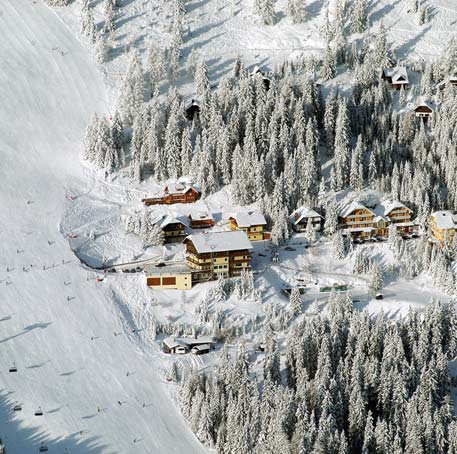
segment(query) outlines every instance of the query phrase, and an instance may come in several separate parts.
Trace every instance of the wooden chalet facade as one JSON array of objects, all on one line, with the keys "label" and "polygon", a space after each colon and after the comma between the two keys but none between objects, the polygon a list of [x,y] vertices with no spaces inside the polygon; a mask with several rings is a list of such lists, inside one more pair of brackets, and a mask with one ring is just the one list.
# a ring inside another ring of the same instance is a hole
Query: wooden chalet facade
[{"label": "wooden chalet facade", "polygon": [[186,262],[188,266],[192,271],[192,279],[193,283],[217,279],[221,276],[226,277],[232,277],[239,276],[243,270],[250,268],[252,246],[245,232],[239,231],[233,231],[229,232],[210,232],[190,235],[184,241],[186,248]]},{"label": "wooden chalet facade", "polygon": [[313,230],[317,231],[321,231],[323,222],[323,217],[318,213],[314,210],[306,207],[300,207],[292,213],[289,219],[291,225],[294,231],[299,232],[303,232],[307,230],[308,223],[311,223]]},{"label": "wooden chalet facade", "polygon": [[358,202],[353,202],[339,212],[339,224],[344,233],[353,237],[370,238],[378,236],[383,237],[387,236],[388,230],[390,224],[395,224],[398,232],[407,234],[411,233],[415,230],[416,226],[411,220],[412,211],[401,202],[393,201],[383,201],[373,208],[369,208]]},{"label": "wooden chalet facade", "polygon": [[168,215],[160,215],[151,220],[151,224],[157,226],[163,231],[165,243],[170,243],[179,242],[183,240],[186,235],[186,226],[180,221]]},{"label": "wooden chalet facade", "polygon": [[169,204],[189,203],[193,203],[197,201],[201,196],[201,191],[193,185],[177,183],[178,184],[172,184],[165,186],[164,191],[156,196],[143,198],[142,201],[146,206],[162,204],[171,205]]},{"label": "wooden chalet facade", "polygon": [[405,89],[409,89],[409,80],[406,68],[402,67],[395,67],[393,68],[385,68],[382,73],[382,79],[391,85],[392,88],[399,90],[403,87]]},{"label": "wooden chalet facade", "polygon": [[447,210],[442,211],[437,211],[431,214],[429,226],[432,239],[442,246],[446,244],[451,246],[453,243],[455,234],[457,230],[457,214],[453,213],[454,212]]},{"label": "wooden chalet facade", "polygon": [[397,232],[401,234],[408,234],[413,233],[417,226],[411,219],[412,214],[412,210],[400,202],[396,201],[388,201],[390,200],[382,202],[375,207],[374,210],[387,224],[387,228],[381,232],[378,231],[377,234],[384,236],[388,234],[388,226],[391,224],[396,224]]},{"label": "wooden chalet facade", "polygon": [[249,212],[241,212],[237,213],[229,218],[230,224],[230,229],[233,231],[239,230],[244,231],[247,235],[250,241],[259,241],[264,239],[264,228],[267,223],[265,217],[260,212],[256,211]]},{"label": "wooden chalet facade", "polygon": [[193,229],[199,229],[210,228],[214,226],[215,225],[215,221],[212,215],[206,212],[197,212],[199,213],[191,214],[189,215],[189,219],[190,227]]},{"label": "wooden chalet facade", "polygon": [[415,117],[424,119],[424,121],[428,120],[428,118],[432,117],[434,110],[433,105],[429,102],[424,101],[424,102],[419,103],[413,110]]},{"label": "wooden chalet facade", "polygon": [[376,215],[372,210],[357,202],[352,202],[349,206],[340,211],[339,216],[339,225],[342,230],[354,237],[370,237],[374,235],[376,231],[375,224],[375,219]]}]

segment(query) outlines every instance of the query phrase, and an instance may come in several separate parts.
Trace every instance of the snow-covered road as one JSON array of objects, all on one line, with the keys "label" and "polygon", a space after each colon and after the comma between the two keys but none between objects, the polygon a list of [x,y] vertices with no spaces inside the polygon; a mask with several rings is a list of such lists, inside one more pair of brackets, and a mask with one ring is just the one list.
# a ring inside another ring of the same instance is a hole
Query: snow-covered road
[{"label": "snow-covered road", "polygon": [[[124,331],[119,309],[105,295],[109,293],[93,280],[87,281],[88,273],[76,261],[59,229],[62,214],[67,208],[66,194],[83,190],[86,185],[78,156],[84,129],[92,111],[106,112],[107,106],[102,80],[85,49],[51,10],[40,0],[3,0],[0,5],[0,27],[2,34],[0,45],[0,388],[0,434],[12,454],[36,453],[44,440],[52,452],[91,453],[200,453],[205,451],[188,429],[171,400],[157,372],[154,356],[143,353]],[[13,416],[9,406],[16,402],[22,403],[23,411]],[[8,369],[13,362],[17,364],[18,373],[9,373]],[[34,410],[42,408],[44,416],[34,416]]]}]

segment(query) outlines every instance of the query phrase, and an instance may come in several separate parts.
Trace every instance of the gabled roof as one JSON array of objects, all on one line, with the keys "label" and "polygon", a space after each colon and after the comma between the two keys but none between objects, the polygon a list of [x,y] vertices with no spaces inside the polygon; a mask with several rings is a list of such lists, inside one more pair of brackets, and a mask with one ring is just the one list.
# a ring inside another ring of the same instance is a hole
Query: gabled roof
[{"label": "gabled roof", "polygon": [[266,225],[267,223],[263,214],[257,211],[252,211],[248,212],[239,212],[232,216],[231,216],[237,223],[238,227],[245,228],[258,225]]},{"label": "gabled roof", "polygon": [[188,217],[192,220],[214,220],[213,216],[209,213],[204,211],[200,211],[202,212],[191,213]]},{"label": "gabled roof", "polygon": [[236,231],[209,232],[198,234],[192,234],[185,238],[184,242],[191,241],[198,253],[204,253],[219,252],[243,250],[249,250],[253,249],[248,237],[244,231],[234,230]]},{"label": "gabled roof", "polygon": [[257,65],[255,65],[251,73],[251,75],[254,75],[260,73],[258,74],[264,75],[264,71],[262,71],[260,67]]},{"label": "gabled roof", "polygon": [[385,77],[389,77],[392,79],[392,83],[401,84],[408,84],[409,82],[407,72],[405,67],[397,67],[399,66],[392,68],[386,68],[383,70],[384,74]]},{"label": "gabled roof", "polygon": [[420,98],[415,104],[413,109],[414,111],[421,107],[427,107],[430,111],[434,111],[435,110],[435,106],[433,102],[428,100],[424,98]]},{"label": "gabled roof", "polygon": [[169,337],[165,339],[164,338],[163,342],[168,348],[173,349],[179,346],[183,346],[187,348],[187,345],[179,340],[171,337]]},{"label": "gabled roof", "polygon": [[201,351],[210,350],[211,347],[210,344],[200,344],[202,345],[197,345],[193,347],[192,346],[192,350],[197,351]]},{"label": "gabled roof", "polygon": [[376,213],[359,202],[354,201],[347,205],[340,210],[339,215],[339,216],[344,218],[345,217],[349,216],[353,211],[358,210],[367,210],[374,215],[376,215]]},{"label": "gabled roof", "polygon": [[384,217],[388,216],[394,209],[403,208],[401,209],[406,209],[411,212],[412,210],[399,201],[395,201],[387,200],[380,203],[375,207],[373,211],[378,215]]},{"label": "gabled roof", "polygon": [[193,189],[197,192],[201,191],[194,185],[181,183],[177,182],[179,183],[172,183],[168,184],[165,188],[170,194],[183,194]]},{"label": "gabled roof", "polygon": [[442,82],[438,83],[437,86],[439,88],[444,88],[448,82],[453,85],[457,84],[457,76],[452,76],[445,78]]},{"label": "gabled roof", "polygon": [[442,211],[438,211],[434,212],[431,216],[435,219],[436,224],[438,228],[446,230],[449,229],[457,229],[457,215],[452,212],[453,211],[447,210]]},{"label": "gabled roof", "polygon": [[207,346],[209,349],[212,344],[216,344],[213,338],[208,336],[203,336],[198,338],[184,337],[176,337],[178,338],[168,337],[163,340],[164,344],[171,349],[179,346],[184,346],[188,348],[194,346]]},{"label": "gabled roof", "polygon": [[184,225],[182,222],[173,217],[169,215],[164,214],[160,214],[156,216],[157,217],[151,219],[150,221],[152,225],[156,225],[162,229],[171,224],[180,224]]},{"label": "gabled roof", "polygon": [[[315,218],[317,217],[322,218],[322,216],[314,210],[310,208],[302,206],[302,207],[297,208],[291,215],[289,219],[292,222],[296,225],[300,223],[303,219],[311,218]],[[295,219],[296,214],[297,215],[298,215],[297,219]]]}]

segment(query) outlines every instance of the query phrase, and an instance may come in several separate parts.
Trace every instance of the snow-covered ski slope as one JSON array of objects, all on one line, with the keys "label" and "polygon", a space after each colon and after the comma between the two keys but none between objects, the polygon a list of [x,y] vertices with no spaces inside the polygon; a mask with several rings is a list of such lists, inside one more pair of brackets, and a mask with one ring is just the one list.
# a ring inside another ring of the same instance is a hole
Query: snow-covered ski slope
[{"label": "snow-covered ski slope", "polygon": [[[2,34],[0,45],[0,410],[0,432],[11,454],[36,453],[43,440],[51,452],[87,453],[199,453],[205,451],[185,425],[156,369],[154,358],[142,352],[134,334],[128,334],[128,322],[123,322],[115,303],[105,296],[109,291],[109,282],[97,283],[86,278],[91,274],[77,263],[65,237],[59,231],[59,221],[70,203],[66,198],[69,192],[77,194],[86,188],[78,156],[85,126],[92,111],[106,111],[104,86],[86,50],[52,11],[39,0],[2,0],[0,4],[0,27]],[[16,402],[22,404],[23,411],[13,415],[11,408]],[[18,373],[7,372],[12,363],[17,363]],[[34,411],[40,407],[45,415],[34,417]]]}]

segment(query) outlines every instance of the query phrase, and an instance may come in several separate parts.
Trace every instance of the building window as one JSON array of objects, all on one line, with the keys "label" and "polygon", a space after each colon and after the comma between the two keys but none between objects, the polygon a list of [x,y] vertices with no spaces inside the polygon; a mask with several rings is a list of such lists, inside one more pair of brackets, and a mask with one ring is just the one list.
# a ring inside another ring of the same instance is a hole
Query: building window
[{"label": "building window", "polygon": [[176,277],[163,277],[162,280],[162,285],[176,285]]}]

